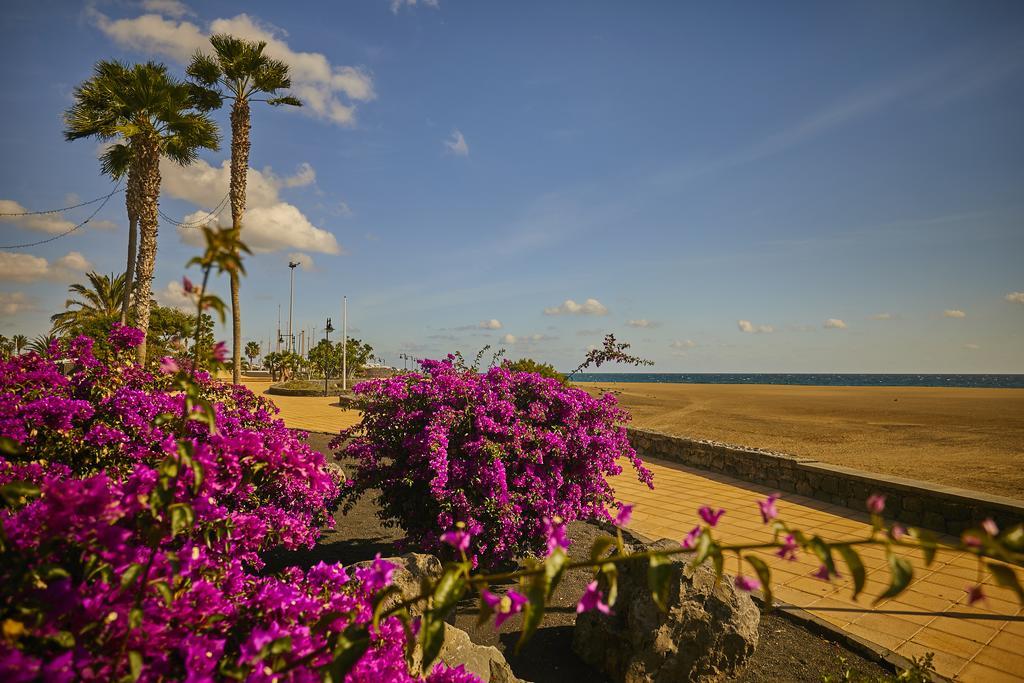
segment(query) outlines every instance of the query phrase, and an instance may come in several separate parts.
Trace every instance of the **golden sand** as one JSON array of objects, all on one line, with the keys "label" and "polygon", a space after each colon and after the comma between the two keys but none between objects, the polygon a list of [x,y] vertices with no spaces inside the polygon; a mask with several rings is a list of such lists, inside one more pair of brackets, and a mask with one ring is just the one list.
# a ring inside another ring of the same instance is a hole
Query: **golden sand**
[{"label": "golden sand", "polygon": [[633,416],[633,425],[697,439],[706,439],[785,452],[858,469],[935,482],[1024,499],[1024,389],[929,388],[923,387],[819,387],[815,386],[622,383],[580,383],[588,392],[613,391]]}]

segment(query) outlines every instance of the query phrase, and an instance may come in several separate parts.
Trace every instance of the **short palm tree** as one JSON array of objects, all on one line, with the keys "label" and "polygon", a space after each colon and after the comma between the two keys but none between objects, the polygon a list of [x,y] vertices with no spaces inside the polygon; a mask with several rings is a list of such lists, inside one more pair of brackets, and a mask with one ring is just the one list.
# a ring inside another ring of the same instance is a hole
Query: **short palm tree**
[{"label": "short palm tree", "polygon": [[36,353],[42,356],[48,355],[50,346],[58,337],[52,333],[48,334],[36,336],[28,345],[28,350]]},{"label": "short palm tree", "polygon": [[245,347],[245,354],[251,363],[261,354],[261,348],[259,343],[255,341],[249,341]]},{"label": "short palm tree", "polygon": [[[239,238],[246,201],[246,184],[249,162],[251,121],[250,102],[265,102],[272,105],[301,106],[301,101],[294,96],[278,93],[291,87],[288,64],[265,55],[266,42],[246,40],[223,34],[214,34],[210,39],[214,55],[196,53],[187,69],[187,73],[194,83],[220,102],[224,99],[232,100],[230,119],[232,129],[230,195],[233,229]],[[238,383],[240,379],[242,339],[239,294],[239,274],[231,270],[230,275],[233,333],[233,382]]]},{"label": "short palm tree", "polygon": [[127,294],[126,275],[105,275],[91,272],[87,274],[88,284],[74,283],[68,287],[71,297],[65,301],[65,310],[50,317],[55,334],[68,335],[80,332],[88,325],[96,322],[109,324],[118,319]]},{"label": "short palm tree", "polygon": [[15,353],[20,355],[23,350],[25,349],[28,344],[28,340],[26,336],[22,334],[17,334],[12,337],[12,342],[14,346]]},{"label": "short palm tree", "polygon": [[[134,324],[144,331],[148,329],[157,244],[158,208],[161,180],[159,164],[163,155],[181,165],[193,162],[199,149],[218,149],[219,137],[216,126],[207,113],[212,105],[207,93],[170,75],[165,65],[153,62],[129,65],[116,61],[99,61],[94,68],[94,75],[75,88],[73,105],[65,113],[65,137],[68,141],[91,137],[104,141],[119,140],[122,147],[107,153],[103,160],[105,173],[129,173],[129,218],[134,215],[138,221],[139,243],[134,279],[129,288],[133,294]],[[146,359],[146,340],[137,349],[140,362]]]}]

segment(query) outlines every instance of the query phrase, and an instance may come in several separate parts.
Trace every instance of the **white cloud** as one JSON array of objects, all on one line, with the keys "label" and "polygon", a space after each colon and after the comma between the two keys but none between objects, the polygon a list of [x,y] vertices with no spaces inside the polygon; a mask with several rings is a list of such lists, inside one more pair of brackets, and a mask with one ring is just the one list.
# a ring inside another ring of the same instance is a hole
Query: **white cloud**
[{"label": "white cloud", "polygon": [[209,22],[208,31],[189,21],[180,21],[153,13],[132,18],[112,19],[94,8],[88,8],[87,14],[96,27],[121,47],[149,55],[157,54],[186,65],[196,51],[210,51],[208,36],[213,33],[226,33],[249,40],[267,41],[266,54],[289,65],[292,82],[291,92],[304,102],[302,110],[311,112],[318,117],[343,125],[353,125],[355,121],[355,106],[342,101],[341,96],[352,102],[366,102],[375,98],[372,77],[359,67],[333,65],[322,53],[294,51],[284,39],[285,32],[243,13],[231,18],[219,18]]},{"label": "white cloud", "polygon": [[[391,0],[390,5],[391,12],[397,14],[400,9],[404,7],[414,7],[419,4],[418,0]],[[439,0],[421,0],[422,5],[437,9],[439,8]]]},{"label": "white cloud", "polygon": [[978,350],[981,348],[979,344],[973,343],[965,343],[963,347],[964,349],[969,350]]},{"label": "white cloud", "polygon": [[824,329],[846,329],[847,327],[846,323],[842,319],[828,318],[823,324]]},{"label": "white cloud", "polygon": [[489,320],[485,320],[480,322],[477,327],[481,329],[489,329],[493,330],[502,329],[503,325],[499,320],[495,319],[491,319]]},{"label": "white cloud", "polygon": [[8,316],[12,316],[22,312],[35,310],[35,304],[27,295],[22,292],[0,292],[0,315]]},{"label": "white cloud", "polygon": [[683,340],[675,340],[670,343],[670,348],[678,350],[683,350],[692,349],[697,347],[696,343],[689,339]]},{"label": "white cloud", "polygon": [[657,322],[646,319],[636,319],[627,321],[627,326],[637,328],[653,328],[658,326]]},{"label": "white cloud", "polygon": [[[60,213],[55,214],[45,214],[21,216],[0,215],[0,221],[14,224],[21,228],[51,234],[63,233],[71,228],[76,224],[62,218]],[[15,200],[0,200],[0,214],[16,214],[25,213],[29,210]]]},{"label": "white cloud", "polygon": [[896,315],[888,312],[883,312],[870,316],[870,319],[875,320],[892,320],[896,318]]},{"label": "white cloud", "polygon": [[[243,219],[242,240],[257,253],[288,249],[300,249],[319,253],[338,254],[343,251],[333,234],[312,224],[298,208],[280,199],[279,190],[288,181],[274,175],[269,167],[260,172],[250,167],[247,177],[247,207]],[[230,162],[226,160],[217,168],[202,159],[183,168],[169,161],[162,162],[163,188],[170,196],[185,200],[204,208],[184,217],[184,222],[201,220],[222,201],[228,190],[230,178]],[[200,230],[178,227],[179,234],[186,243],[196,246],[204,244]],[[230,208],[225,208],[216,219],[223,226],[231,225]]]},{"label": "white cloud", "polygon": [[185,292],[180,280],[171,280],[162,290],[154,291],[154,296],[161,305],[177,309],[189,313],[194,313],[196,306],[195,294],[190,294]]},{"label": "white cloud", "polygon": [[[306,186],[315,183],[316,179],[316,173],[313,167],[307,162],[302,162],[294,175],[283,179],[279,182],[283,187],[290,188]],[[269,173],[269,168],[264,171]]]},{"label": "white cloud", "polygon": [[608,314],[608,309],[596,299],[588,298],[581,305],[570,299],[565,300],[560,306],[544,308],[544,315],[562,315],[566,314],[577,315],[597,315],[602,316]]},{"label": "white cloud", "polygon": [[943,312],[944,317],[949,318],[965,318],[967,314],[963,311],[958,309],[948,309]]},{"label": "white cloud", "polygon": [[1005,297],[1006,301],[1024,304],[1024,292],[1010,292]]},{"label": "white cloud", "polygon": [[507,333],[501,337],[502,343],[506,344],[511,345],[515,344],[517,340],[517,336]]},{"label": "white cloud", "polygon": [[194,16],[195,12],[185,4],[176,0],[143,0],[141,4],[144,10],[170,17],[179,18],[187,15]]},{"label": "white cloud", "polygon": [[774,332],[774,328],[770,325],[754,325],[749,320],[737,320],[738,329],[742,332],[747,333],[770,333]]},{"label": "white cloud", "polygon": [[298,263],[303,271],[308,272],[315,271],[316,267],[313,258],[307,254],[298,252],[288,254],[288,261],[291,262]]},{"label": "white cloud", "polygon": [[458,156],[469,156],[469,147],[462,133],[457,129],[452,132],[451,137],[443,141],[444,147],[450,152]]},{"label": "white cloud", "polygon": [[0,252],[0,281],[27,283],[43,280],[67,281],[86,271],[90,270],[94,267],[81,253],[73,251],[51,263],[45,258],[25,253],[5,252]]},{"label": "white cloud", "polygon": [[508,345],[526,345],[538,342],[550,340],[552,338],[542,334],[535,334],[518,336],[510,334],[506,334],[501,337],[501,343]]}]

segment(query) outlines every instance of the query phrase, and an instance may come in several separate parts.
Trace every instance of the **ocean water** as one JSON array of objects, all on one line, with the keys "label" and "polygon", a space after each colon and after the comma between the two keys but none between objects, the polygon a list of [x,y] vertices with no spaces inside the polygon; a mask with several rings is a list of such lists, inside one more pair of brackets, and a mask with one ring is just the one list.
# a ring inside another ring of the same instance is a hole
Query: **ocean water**
[{"label": "ocean water", "polygon": [[578,373],[572,377],[572,381],[618,383],[633,382],[656,383],[803,385],[811,386],[879,386],[1005,388],[1024,388],[1024,375],[1020,374],[841,374],[765,373],[639,373]]}]

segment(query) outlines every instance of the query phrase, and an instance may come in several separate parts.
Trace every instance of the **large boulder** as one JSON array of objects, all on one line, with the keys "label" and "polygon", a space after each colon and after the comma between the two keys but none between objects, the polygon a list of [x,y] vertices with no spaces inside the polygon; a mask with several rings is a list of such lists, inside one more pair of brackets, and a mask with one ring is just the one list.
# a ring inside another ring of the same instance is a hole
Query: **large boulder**
[{"label": "large boulder", "polygon": [[[443,642],[438,659],[451,667],[464,666],[466,670],[476,674],[485,683],[525,683],[515,676],[500,650],[492,646],[475,645],[471,640],[469,634],[446,622]],[[386,598],[384,603],[387,608],[420,594],[423,580],[438,580],[443,572],[442,564],[438,558],[430,554],[409,553],[401,556],[384,558],[396,566],[391,582],[401,590],[401,596],[393,595]],[[422,661],[422,650],[418,643],[413,651],[413,667],[418,669]],[[422,615],[422,606],[414,605],[409,608],[410,616],[415,619]],[[373,561],[365,561],[352,565],[351,569],[371,565]]]},{"label": "large boulder", "polygon": [[[619,565],[619,594],[610,617],[594,611],[577,616],[572,649],[585,661],[608,675],[613,681],[626,683],[699,681],[704,682],[720,681],[735,675],[753,653],[758,643],[759,611],[749,595],[736,590],[727,578],[716,582],[713,569],[706,564],[694,569],[689,566],[692,555],[672,555],[673,573],[670,582],[667,613],[662,613],[653,602],[647,583],[647,560],[637,560]],[[650,549],[679,548],[677,543],[665,540],[648,545]]]}]

